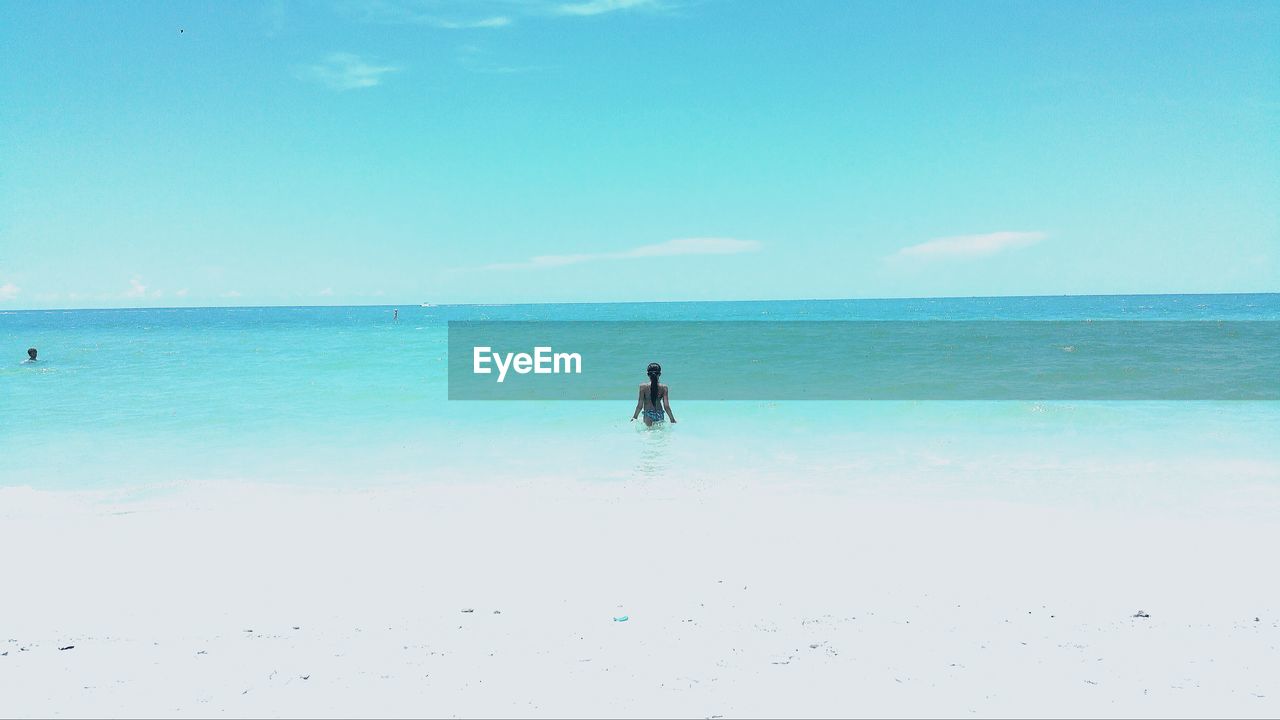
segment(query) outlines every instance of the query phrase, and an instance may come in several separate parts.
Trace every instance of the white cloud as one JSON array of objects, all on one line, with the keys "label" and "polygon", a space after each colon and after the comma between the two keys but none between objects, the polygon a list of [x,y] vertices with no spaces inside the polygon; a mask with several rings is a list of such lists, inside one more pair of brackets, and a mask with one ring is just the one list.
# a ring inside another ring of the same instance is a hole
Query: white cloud
[{"label": "white cloud", "polygon": [[317,82],[332,89],[341,91],[372,87],[381,84],[383,75],[398,71],[398,67],[386,65],[374,65],[353,53],[331,53],[321,63],[297,67],[295,73],[299,79]]},{"label": "white cloud", "polygon": [[130,279],[131,288],[123,293],[125,298],[138,298],[145,297],[147,289],[147,286],[141,282],[139,277],[135,277]]},{"label": "white cloud", "polygon": [[492,264],[480,268],[486,270],[517,270],[551,268],[596,261],[694,255],[727,255],[758,251],[763,246],[757,241],[718,237],[695,237],[674,239],[659,243],[641,246],[618,252],[535,256],[522,262]]},{"label": "white cloud", "polygon": [[1008,250],[1033,245],[1045,239],[1048,234],[1038,231],[1001,231],[992,233],[938,238],[900,249],[891,258],[930,260],[938,259],[969,258],[988,256]]},{"label": "white cloud", "polygon": [[334,296],[334,291],[330,286],[319,291],[318,295],[326,297]]},{"label": "white cloud", "polygon": [[367,23],[395,25],[414,25],[449,30],[493,29],[506,28],[525,18],[554,16],[563,17],[588,17],[629,10],[667,10],[680,4],[682,0],[492,0],[488,2],[473,0],[340,0],[338,4],[339,11],[356,20]]},{"label": "white cloud", "polygon": [[561,15],[584,16],[592,16],[616,11],[648,6],[656,6],[655,0],[586,0],[581,2],[562,3],[553,7],[553,13]]},{"label": "white cloud", "polygon": [[189,290],[185,287],[174,292],[175,297],[185,297],[189,294]]},{"label": "white cloud", "polygon": [[15,285],[10,281],[0,285],[0,301],[8,301],[13,300],[21,293],[21,288]]},{"label": "white cloud", "polygon": [[[445,29],[489,29],[506,27],[513,23],[513,17],[501,14],[492,14],[473,17],[478,4],[473,1],[446,3],[433,3],[433,9],[440,13],[424,12],[424,4],[420,2],[389,0],[366,0],[351,4],[341,11],[363,22],[394,25],[421,25]],[[454,17],[472,15],[473,19],[460,20],[448,18],[445,13]],[[520,7],[509,5],[505,7]]]},{"label": "white cloud", "polygon": [[463,21],[454,21],[436,18],[424,19],[426,23],[442,29],[489,29],[505,27],[512,23],[512,19],[507,16],[493,16],[475,20]]},{"label": "white cloud", "polygon": [[719,237],[696,237],[675,239],[659,243],[637,247],[620,255],[624,257],[647,257],[681,255],[713,255],[734,254],[758,251],[762,245],[758,241]]},{"label": "white cloud", "polygon": [[222,293],[221,297],[226,298],[237,298],[241,297],[241,292],[234,290],[229,290],[223,293]]}]

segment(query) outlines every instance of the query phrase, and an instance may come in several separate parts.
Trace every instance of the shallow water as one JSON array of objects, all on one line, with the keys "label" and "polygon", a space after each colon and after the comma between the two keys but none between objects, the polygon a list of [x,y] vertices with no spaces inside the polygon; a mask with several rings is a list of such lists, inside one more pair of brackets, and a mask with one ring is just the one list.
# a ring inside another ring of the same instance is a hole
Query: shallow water
[{"label": "shallow water", "polygon": [[[668,375],[680,424],[650,431],[629,422],[635,389],[621,386],[616,402],[467,402],[447,400],[446,323],[450,320],[813,320],[1020,319],[1280,320],[1280,294],[576,305],[401,307],[395,322],[392,307],[270,308],[32,311],[0,313],[0,354],[13,360],[0,365],[0,485],[58,489],[106,489],[183,481],[262,480],[355,486],[391,482],[449,481],[482,482],[494,478],[564,478],[593,482],[675,482],[693,486],[761,480],[796,484],[835,482],[857,491],[996,493],[1004,497],[1151,497],[1280,484],[1280,402],[679,402],[680,377]],[[28,346],[40,347],[40,363],[20,364]]]}]

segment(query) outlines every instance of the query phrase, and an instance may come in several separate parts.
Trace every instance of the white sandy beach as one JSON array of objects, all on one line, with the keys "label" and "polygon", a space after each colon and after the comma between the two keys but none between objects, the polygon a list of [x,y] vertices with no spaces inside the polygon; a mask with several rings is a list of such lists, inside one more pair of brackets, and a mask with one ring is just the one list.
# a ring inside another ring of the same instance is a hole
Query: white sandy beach
[{"label": "white sandy beach", "polygon": [[0,541],[5,551],[0,597],[0,715],[6,716],[962,716],[1275,716],[1280,713],[1280,586],[1273,568],[1280,531],[1273,511],[1064,509],[986,501],[869,500],[852,494],[758,486],[671,490],[643,484],[589,485],[526,482],[475,486],[440,484],[364,491],[306,490],[239,483],[182,487],[146,498],[0,489]]}]

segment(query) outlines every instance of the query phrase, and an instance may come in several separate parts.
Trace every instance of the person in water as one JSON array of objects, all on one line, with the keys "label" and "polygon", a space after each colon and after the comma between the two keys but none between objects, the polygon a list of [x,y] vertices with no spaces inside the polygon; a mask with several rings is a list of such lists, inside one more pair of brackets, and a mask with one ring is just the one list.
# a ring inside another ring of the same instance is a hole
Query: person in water
[{"label": "person in water", "polygon": [[37,362],[37,349],[33,347],[27,350],[28,358],[24,363],[33,363]]},{"label": "person in water", "polygon": [[661,366],[657,363],[651,363],[647,368],[649,383],[640,385],[637,404],[631,420],[635,421],[643,410],[645,426],[650,426],[657,422],[664,422],[665,416],[669,416],[673,424],[677,422],[669,403],[669,389],[667,385],[658,383],[661,372]]}]

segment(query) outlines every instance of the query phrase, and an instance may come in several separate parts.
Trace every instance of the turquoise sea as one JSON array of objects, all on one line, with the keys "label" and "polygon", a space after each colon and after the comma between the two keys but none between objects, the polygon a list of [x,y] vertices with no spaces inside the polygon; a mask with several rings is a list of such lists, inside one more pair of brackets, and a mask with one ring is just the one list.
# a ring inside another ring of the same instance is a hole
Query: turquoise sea
[{"label": "turquoise sea", "polygon": [[[48,489],[117,489],[242,480],[352,487],[384,483],[572,480],[603,483],[668,481],[693,487],[758,480],[882,491],[1096,499],[1104,494],[1156,501],[1164,494],[1280,487],[1280,402],[870,401],[680,401],[680,376],[667,374],[680,424],[647,431],[630,421],[636,385],[619,387],[615,402],[480,402],[447,400],[447,322],[451,320],[1280,320],[1280,294],[465,306],[303,307],[0,311],[0,485]],[[760,357],[760,383],[787,371],[784,363]],[[662,358],[636,357],[636,384],[643,382],[645,364]],[[22,364],[28,346],[39,347],[40,363]]]}]

